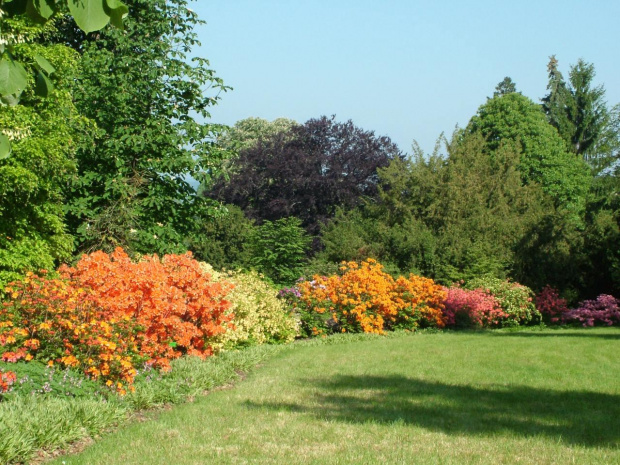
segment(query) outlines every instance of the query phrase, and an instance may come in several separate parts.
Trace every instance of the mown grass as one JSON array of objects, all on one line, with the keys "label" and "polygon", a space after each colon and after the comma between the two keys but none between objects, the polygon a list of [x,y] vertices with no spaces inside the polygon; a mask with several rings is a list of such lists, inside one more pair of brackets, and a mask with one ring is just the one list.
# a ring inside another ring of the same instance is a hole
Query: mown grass
[{"label": "mown grass", "polygon": [[390,337],[338,337],[323,343],[314,341],[285,347],[233,389],[217,391],[171,410],[154,414],[156,419],[124,428],[97,443],[79,455],[59,458],[54,464],[229,464],[308,464],[437,463],[446,464],[479,463],[581,463],[604,464],[620,463],[620,329],[611,329],[465,333],[401,334]]},{"label": "mown grass", "polygon": [[[28,374],[29,381],[22,383],[0,403],[0,464],[29,462],[34,458],[39,461],[45,458],[47,452],[53,452],[76,441],[97,437],[107,430],[131,422],[138,410],[184,402],[215,388],[225,386],[239,379],[240,373],[249,370],[280,349],[276,346],[260,346],[242,351],[225,353],[220,356],[203,360],[196,358],[183,358],[173,362],[173,371],[164,374],[153,371],[142,372],[136,382],[136,392],[121,398],[94,383],[67,376],[66,372],[52,372],[44,371],[33,364],[19,364],[12,366],[18,373],[19,379]],[[32,389],[45,381],[48,386],[48,390]]]}]

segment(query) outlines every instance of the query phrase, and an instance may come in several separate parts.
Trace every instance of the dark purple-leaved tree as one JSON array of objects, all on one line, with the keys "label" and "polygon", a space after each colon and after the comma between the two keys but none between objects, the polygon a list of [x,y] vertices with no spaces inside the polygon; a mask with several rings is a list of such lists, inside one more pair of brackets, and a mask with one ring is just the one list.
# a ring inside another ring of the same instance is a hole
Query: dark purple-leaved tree
[{"label": "dark purple-leaved tree", "polygon": [[251,219],[272,221],[291,216],[299,217],[309,234],[317,234],[321,224],[333,216],[337,207],[354,208],[365,198],[377,195],[377,168],[387,166],[391,160],[402,155],[397,146],[387,137],[378,137],[371,131],[365,131],[357,127],[350,121],[341,123],[324,116],[293,127],[289,130],[258,141],[255,145],[241,151],[232,170],[229,180],[219,180],[208,193],[208,196],[241,207]]}]

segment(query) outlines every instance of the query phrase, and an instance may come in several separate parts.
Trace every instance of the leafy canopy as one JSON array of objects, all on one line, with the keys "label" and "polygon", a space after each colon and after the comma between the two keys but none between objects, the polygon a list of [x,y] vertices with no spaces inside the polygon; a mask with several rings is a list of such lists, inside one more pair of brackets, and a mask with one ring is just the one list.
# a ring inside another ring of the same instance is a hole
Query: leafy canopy
[{"label": "leafy canopy", "polygon": [[66,24],[61,39],[73,44],[82,53],[81,70],[75,92],[76,104],[82,113],[96,122],[98,130],[92,142],[82,147],[78,154],[78,175],[70,189],[68,208],[71,229],[76,234],[80,250],[112,249],[118,246],[140,253],[165,253],[186,251],[186,238],[195,230],[198,218],[217,214],[217,204],[197,194],[197,184],[215,173],[223,153],[214,142],[223,128],[202,121],[209,116],[209,107],[217,102],[219,92],[227,89],[203,57],[189,59],[188,53],[198,42],[194,28],[200,21],[184,0],[133,0],[127,3],[132,11],[125,23],[125,31],[109,28],[100,32],[96,39]]},{"label": "leafy canopy", "polygon": [[351,122],[339,123],[332,118],[322,117],[293,127],[287,132],[279,132],[268,138],[259,140],[257,144],[240,152],[235,171],[228,181],[221,179],[211,190],[209,195],[242,208],[251,219],[274,221],[291,216],[297,216],[310,234],[317,234],[320,224],[333,216],[338,206],[352,208],[360,203],[363,197],[377,195],[377,168],[387,166],[390,160],[401,156],[400,151],[387,137],[377,137],[373,132],[360,129]]}]

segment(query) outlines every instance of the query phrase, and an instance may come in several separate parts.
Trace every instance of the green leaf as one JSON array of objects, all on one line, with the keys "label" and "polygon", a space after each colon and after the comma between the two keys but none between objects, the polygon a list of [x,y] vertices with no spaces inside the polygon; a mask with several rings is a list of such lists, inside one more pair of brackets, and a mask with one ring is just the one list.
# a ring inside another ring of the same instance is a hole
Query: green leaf
[{"label": "green leaf", "polygon": [[27,74],[22,65],[8,57],[5,57],[0,60],[0,95],[5,96],[5,95],[20,94],[25,88],[27,84]]},{"label": "green leaf", "polygon": [[46,20],[52,16],[56,10],[55,8],[55,4],[54,0],[31,0],[39,16],[40,16]]},{"label": "green leaf", "polygon": [[54,66],[46,59],[40,55],[36,54],[34,58],[36,62],[40,67],[43,70],[49,75],[53,74],[56,70]]},{"label": "green leaf", "polygon": [[108,24],[110,17],[106,12],[104,6],[105,0],[67,0],[69,10],[79,28],[87,33],[102,29],[104,27]]},{"label": "green leaf", "polygon": [[119,0],[105,0],[104,7],[107,13],[110,17],[110,21],[112,25],[120,29],[123,29],[123,20],[127,15],[129,11],[128,7]]},{"label": "green leaf", "polygon": [[43,97],[48,97],[50,93],[54,90],[54,86],[52,82],[43,72],[39,71],[37,74],[36,84],[35,91],[36,95]]},{"label": "green leaf", "polygon": [[19,97],[20,96],[15,94],[3,95],[0,94],[0,101],[9,106],[14,106],[18,104],[20,99]]},{"label": "green leaf", "polygon": [[10,141],[7,136],[3,135],[5,134],[0,134],[0,160],[5,159],[9,157],[11,153],[11,145]]}]

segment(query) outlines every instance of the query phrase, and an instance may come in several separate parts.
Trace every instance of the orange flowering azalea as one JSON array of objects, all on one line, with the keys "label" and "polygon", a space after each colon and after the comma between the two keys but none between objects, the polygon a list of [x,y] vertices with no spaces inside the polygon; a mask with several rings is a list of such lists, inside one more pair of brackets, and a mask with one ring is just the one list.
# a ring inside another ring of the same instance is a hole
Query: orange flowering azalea
[{"label": "orange flowering azalea", "polygon": [[401,328],[415,329],[419,326],[444,327],[442,309],[445,292],[442,287],[430,279],[412,275],[395,279],[383,271],[383,266],[371,258],[359,263],[346,261],[340,268],[340,275],[328,276],[314,276],[312,281],[302,281],[297,286],[301,296],[296,304],[308,336],[326,332],[359,332],[382,333],[386,330]]}]

